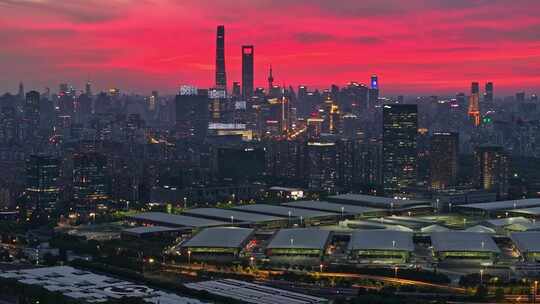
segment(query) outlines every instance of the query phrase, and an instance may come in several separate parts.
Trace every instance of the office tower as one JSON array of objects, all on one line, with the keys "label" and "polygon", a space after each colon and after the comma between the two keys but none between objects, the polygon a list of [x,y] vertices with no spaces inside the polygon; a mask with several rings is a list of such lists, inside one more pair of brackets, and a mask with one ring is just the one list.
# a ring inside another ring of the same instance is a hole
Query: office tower
[{"label": "office tower", "polygon": [[266,168],[265,155],[266,152],[264,148],[252,146],[236,146],[234,147],[220,147],[216,149],[216,161],[217,177],[221,180],[240,182],[255,181],[260,179],[264,174]]},{"label": "office tower", "polygon": [[239,82],[233,82],[233,88],[232,93],[233,97],[237,98],[241,96],[241,87]]},{"label": "office tower", "polygon": [[524,103],[526,98],[525,97],[525,92],[520,92],[516,93],[516,102],[520,103]]},{"label": "office tower", "polygon": [[59,199],[60,191],[59,181],[60,173],[60,159],[46,155],[30,155],[26,162],[26,188],[25,190],[29,201],[29,205],[27,209],[38,210],[41,212],[48,212],[54,209],[55,206]]},{"label": "office tower", "polygon": [[278,180],[297,181],[301,180],[303,177],[300,170],[303,167],[301,163],[303,159],[304,144],[300,141],[280,140],[270,140],[266,142],[267,170],[268,175]]},{"label": "office tower", "polygon": [[433,190],[444,190],[450,188],[456,184],[458,162],[459,138],[458,133],[444,132],[437,132],[432,135],[430,141],[430,185]]},{"label": "office tower", "polygon": [[390,105],[384,105],[383,110],[383,176],[384,190],[386,194],[391,194],[399,191],[404,188],[414,185],[416,181],[417,173],[417,142],[418,120],[417,105],[407,104],[394,104]]},{"label": "office tower", "polygon": [[85,86],[85,94],[90,97],[91,96],[92,96],[91,82],[89,81],[88,80]]},{"label": "office tower", "polygon": [[319,117],[312,117],[307,119],[307,133],[308,139],[315,139],[320,138],[322,131],[324,119],[323,119]]},{"label": "office tower", "polygon": [[24,114],[24,130],[23,130],[25,138],[33,138],[37,136],[40,125],[40,93],[36,91],[29,91],[26,95],[25,103],[23,108]]},{"label": "office tower", "polygon": [[355,174],[353,178],[356,187],[363,192],[372,193],[376,194],[378,189],[382,186],[383,177],[382,170],[382,144],[375,142],[371,142],[369,143],[357,143],[355,147],[354,162],[354,170]]},{"label": "office tower", "polygon": [[469,96],[469,103],[468,114],[473,123],[474,126],[477,127],[480,125],[480,118],[481,114],[480,112],[479,91],[479,86],[478,82],[473,82],[471,85],[471,96]]},{"label": "office tower", "polygon": [[24,100],[25,94],[24,90],[24,86],[22,82],[21,81],[19,85],[18,96],[20,100]]},{"label": "office tower", "polygon": [[254,89],[254,47],[251,45],[242,46],[242,93],[243,97],[247,99],[253,95]]},{"label": "office tower", "polygon": [[494,99],[494,87],[492,82],[487,82],[485,86],[484,101],[486,103],[493,103]]},{"label": "office tower", "polygon": [[369,93],[369,98],[368,108],[373,106],[377,104],[379,96],[379,89],[378,76],[376,75],[372,75],[371,78]]},{"label": "office tower", "polygon": [[75,199],[87,202],[92,201],[103,200],[109,198],[109,188],[108,173],[107,158],[105,155],[95,152],[81,152],[73,154],[73,193]]},{"label": "office tower", "polygon": [[225,57],[225,29],[223,25],[219,25],[217,28],[216,51],[216,88],[226,90],[227,88],[226,78]]},{"label": "office tower", "polygon": [[152,91],[152,93],[149,98],[148,101],[148,110],[151,112],[155,112],[157,109],[159,100],[159,96],[158,91]]},{"label": "office tower", "polygon": [[347,114],[343,116],[343,136],[348,139],[362,139],[363,134],[361,132],[360,125],[360,121],[357,115],[351,114]]},{"label": "office tower", "polygon": [[209,98],[207,90],[198,90],[192,87],[183,86],[175,99],[176,113],[176,125],[177,137],[184,139],[192,138],[193,139],[202,140],[206,137],[209,120]]},{"label": "office tower", "polygon": [[536,94],[532,94],[530,99],[532,103],[533,102],[538,102],[538,96]]},{"label": "office tower", "polygon": [[508,185],[510,156],[506,153],[502,147],[498,146],[481,146],[474,149],[474,183],[477,188],[496,193],[499,199],[505,198],[508,194]]},{"label": "office tower", "polygon": [[337,181],[338,177],[337,172],[338,165],[337,164],[337,152],[336,143],[329,141],[320,140],[316,141],[312,141],[308,142],[305,151],[305,168],[306,170],[305,175],[307,179],[307,187],[311,190],[331,193],[335,191]]},{"label": "office tower", "polygon": [[270,66],[268,80],[268,91],[269,95],[272,91],[272,90],[274,87],[273,83],[274,81],[272,66]]}]

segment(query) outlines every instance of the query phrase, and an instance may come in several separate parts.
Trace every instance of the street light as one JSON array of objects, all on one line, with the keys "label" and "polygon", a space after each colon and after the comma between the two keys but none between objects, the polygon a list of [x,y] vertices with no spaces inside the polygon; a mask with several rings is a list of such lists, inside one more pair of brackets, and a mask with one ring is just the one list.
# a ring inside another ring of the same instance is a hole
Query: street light
[{"label": "street light", "polygon": [[254,266],[254,261],[255,259],[252,255],[250,258],[250,264],[253,269]]},{"label": "street light", "polygon": [[323,266],[322,262],[319,266],[320,271],[322,274],[323,270],[324,264]]},{"label": "street light", "polygon": [[187,251],[188,255],[188,265],[191,265],[191,250],[189,250]]},{"label": "street light", "polygon": [[396,279],[398,276],[398,268],[396,265],[394,268],[394,275]]},{"label": "street light", "polygon": [[480,285],[483,285],[483,277],[484,269],[480,269]]},{"label": "street light", "polygon": [[234,216],[231,215],[230,217],[231,221],[231,224],[234,224]]},{"label": "street light", "polygon": [[533,290],[533,303],[536,303],[536,298],[538,291],[538,281],[534,281]]}]

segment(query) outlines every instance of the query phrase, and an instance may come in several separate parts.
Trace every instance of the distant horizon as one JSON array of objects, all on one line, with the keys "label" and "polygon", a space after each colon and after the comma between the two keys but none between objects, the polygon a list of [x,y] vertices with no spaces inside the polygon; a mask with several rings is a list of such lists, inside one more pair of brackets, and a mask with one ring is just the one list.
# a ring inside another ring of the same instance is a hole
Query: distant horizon
[{"label": "distant horizon", "polygon": [[232,87],[232,81],[241,81],[241,45],[255,45],[255,87],[266,87],[269,66],[273,65],[275,84],[296,87],[301,84],[320,89],[329,88],[331,84],[342,86],[351,80],[367,84],[372,74],[378,74],[383,95],[427,96],[432,95],[450,96],[459,92],[468,93],[471,81],[479,81],[481,88],[489,81],[495,83],[495,96],[510,96],[523,91],[528,95],[540,92],[540,22],[530,11],[540,11],[540,2],[533,0],[515,0],[510,7],[505,0],[412,0],[408,1],[388,0],[342,0],[333,3],[325,0],[262,0],[258,1],[196,0],[75,0],[65,3],[54,0],[0,0],[3,17],[0,35],[4,45],[0,53],[0,64],[5,72],[0,75],[0,92],[17,92],[18,83],[22,80],[27,88],[35,88],[42,92],[47,85],[54,92],[60,83],[71,83],[81,88],[89,78],[97,88],[119,87],[123,91],[145,95],[155,90],[172,95],[182,83],[206,88],[214,86],[215,66],[216,26],[225,25],[225,52],[228,88]]}]

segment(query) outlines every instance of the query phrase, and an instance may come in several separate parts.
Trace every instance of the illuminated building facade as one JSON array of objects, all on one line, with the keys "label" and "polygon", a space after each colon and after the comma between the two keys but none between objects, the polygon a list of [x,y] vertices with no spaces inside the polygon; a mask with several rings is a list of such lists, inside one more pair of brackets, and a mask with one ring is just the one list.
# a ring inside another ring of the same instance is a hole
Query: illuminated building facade
[{"label": "illuminated building facade", "polygon": [[388,194],[399,192],[402,189],[414,185],[417,177],[417,140],[418,122],[417,105],[409,104],[394,104],[390,105],[384,105],[383,110],[383,175],[384,191]]},{"label": "illuminated building facade", "polygon": [[501,146],[480,146],[475,149],[474,154],[474,183],[477,188],[496,193],[499,198],[505,198],[508,194],[508,190],[509,167],[510,157]]},{"label": "illuminated building facade", "polygon": [[480,125],[481,118],[480,105],[480,97],[479,86],[478,82],[473,82],[471,86],[471,96],[469,96],[469,103],[468,114],[473,123],[474,126],[477,127]]},{"label": "illuminated building facade", "polygon": [[73,155],[73,184],[74,198],[83,201],[88,201],[103,200],[109,198],[109,190],[107,158],[105,155],[95,152],[81,152]]},{"label": "illuminated building facade", "polygon": [[209,120],[209,96],[207,90],[199,90],[193,87],[183,86],[175,99],[176,107],[176,127],[177,137],[183,139],[187,139],[191,138],[201,140],[205,138],[207,133]]},{"label": "illuminated building facade", "polygon": [[459,141],[459,137],[458,133],[444,132],[433,133],[430,142],[430,185],[433,190],[445,190],[455,185],[457,176],[458,159]]},{"label": "illuminated building facade", "polygon": [[312,190],[326,192],[333,192],[335,189],[338,177],[337,170],[337,148],[335,142],[319,141],[309,141],[305,151],[306,155],[305,159],[306,163],[305,166],[306,170],[307,184],[308,188]]},{"label": "illuminated building facade", "polygon": [[26,192],[29,203],[29,209],[37,209],[41,211],[51,211],[55,206],[59,199],[60,189],[59,185],[60,169],[60,161],[58,158],[46,155],[30,155],[26,162]]},{"label": "illuminated building facade", "polygon": [[252,96],[254,91],[254,47],[251,45],[242,46],[242,94],[244,98],[248,98]]}]

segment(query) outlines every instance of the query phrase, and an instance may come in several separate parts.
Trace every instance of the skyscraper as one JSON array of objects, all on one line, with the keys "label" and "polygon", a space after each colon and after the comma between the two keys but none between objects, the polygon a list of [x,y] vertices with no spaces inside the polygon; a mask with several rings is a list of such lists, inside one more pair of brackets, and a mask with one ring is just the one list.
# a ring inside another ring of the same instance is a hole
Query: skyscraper
[{"label": "skyscraper", "polygon": [[416,181],[417,173],[417,139],[416,141],[418,127],[417,110],[417,105],[409,104],[392,104],[383,106],[383,178],[384,190],[386,194],[395,193],[406,187],[414,185]]},{"label": "skyscraper", "polygon": [[479,86],[478,82],[472,82],[471,87],[471,95],[469,98],[469,103],[468,114],[473,123],[476,127],[480,125],[480,117],[481,115],[480,110],[480,106],[479,99],[480,101],[479,90]]},{"label": "skyscraper", "polygon": [[107,157],[102,154],[93,152],[74,153],[73,160],[73,182],[74,198],[79,200],[88,201],[92,201],[106,199],[109,197],[107,173]]},{"label": "skyscraper", "polygon": [[484,101],[486,103],[492,103],[494,99],[494,87],[492,82],[487,82],[485,86]]},{"label": "skyscraper", "polygon": [[379,94],[379,89],[378,76],[376,75],[372,75],[371,78],[369,93],[368,100],[368,107],[372,107],[378,102]]},{"label": "skyscraper", "polygon": [[508,187],[509,167],[510,157],[501,146],[480,146],[475,149],[474,154],[474,183],[477,188],[496,193],[498,198],[505,198],[508,194]]},{"label": "skyscraper", "polygon": [[431,135],[430,146],[430,184],[432,189],[439,190],[444,190],[456,184],[458,160],[459,138],[458,133],[444,132],[438,132]]},{"label": "skyscraper", "polygon": [[177,136],[180,138],[187,139],[189,138],[201,140],[205,138],[207,132],[209,120],[209,96],[207,90],[198,90],[192,87],[183,86],[175,99],[176,111],[176,126]]},{"label": "skyscraper", "polygon": [[270,66],[268,80],[268,93],[270,94],[273,88],[273,84],[274,80],[272,66]]},{"label": "skyscraper", "polygon": [[251,45],[242,46],[242,94],[244,98],[248,98],[252,96],[254,91],[254,47]]},{"label": "skyscraper", "polygon": [[29,209],[36,209],[40,211],[51,211],[55,206],[59,199],[60,189],[59,185],[60,169],[60,159],[47,155],[30,155],[26,162],[26,192],[28,196],[30,206]]},{"label": "skyscraper", "polygon": [[216,52],[216,88],[226,90],[227,88],[226,78],[225,57],[225,29],[223,25],[219,25],[217,28]]}]

